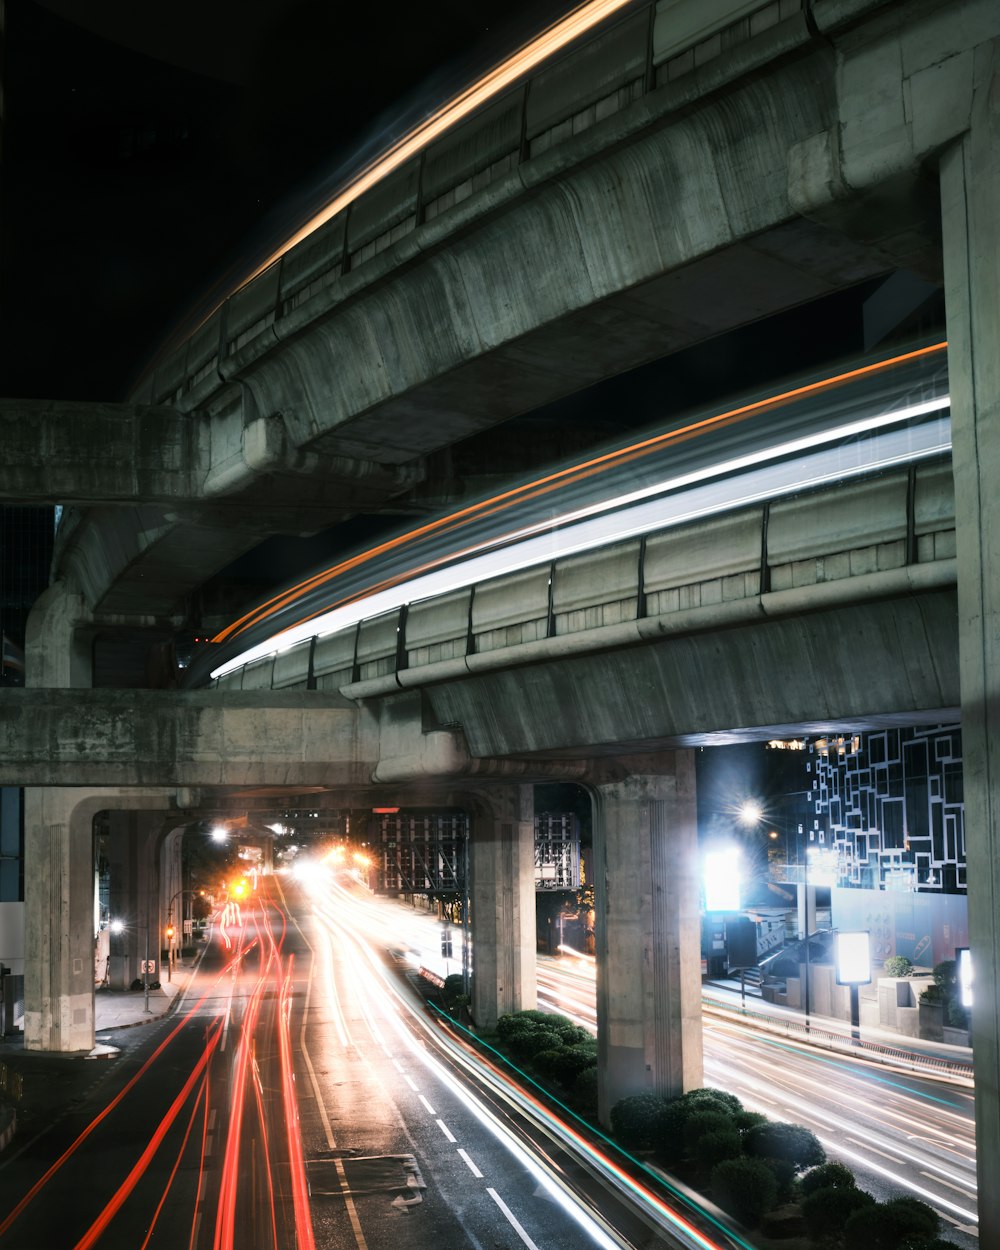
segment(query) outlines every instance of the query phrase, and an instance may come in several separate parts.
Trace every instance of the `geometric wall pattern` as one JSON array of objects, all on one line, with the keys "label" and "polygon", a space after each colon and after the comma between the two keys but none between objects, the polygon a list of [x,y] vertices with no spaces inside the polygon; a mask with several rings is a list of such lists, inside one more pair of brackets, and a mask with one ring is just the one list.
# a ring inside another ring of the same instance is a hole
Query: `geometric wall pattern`
[{"label": "geometric wall pattern", "polygon": [[822,842],[837,855],[838,883],[877,889],[964,892],[966,888],[965,838],[961,731],[958,725],[913,729],[892,729],[814,745],[806,768],[812,773],[810,840]]}]

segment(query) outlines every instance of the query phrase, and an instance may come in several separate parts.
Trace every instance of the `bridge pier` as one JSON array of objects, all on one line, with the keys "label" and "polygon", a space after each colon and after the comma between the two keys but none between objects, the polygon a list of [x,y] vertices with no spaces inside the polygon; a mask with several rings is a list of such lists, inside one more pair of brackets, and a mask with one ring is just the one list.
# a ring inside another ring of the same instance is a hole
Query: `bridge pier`
[{"label": "bridge pier", "polygon": [[702,1083],[700,950],[694,760],[692,751],[680,750],[620,760],[627,773],[622,779],[594,786],[594,859],[596,918],[598,1065],[598,1106],[600,1122],[608,1124],[611,1107],[623,1097],[649,1091],[673,1097]]},{"label": "bridge pier", "polygon": [[111,920],[121,920],[124,927],[120,933],[111,933],[108,985],[111,990],[127,990],[132,981],[140,976],[140,966],[148,948],[149,958],[159,961],[162,929],[160,914],[163,905],[159,853],[163,828],[163,814],[117,810],[109,813],[109,844],[108,849],[110,882],[109,903]]},{"label": "bridge pier", "polygon": [[490,785],[467,804],[471,815],[470,857],[472,938],[476,967],[472,982],[472,1013],[478,1027],[491,1029],[500,1015],[536,1007],[536,946],[535,923],[533,785]]},{"label": "bridge pier", "polygon": [[973,1022],[978,1183],[979,1239],[981,1246],[1000,1245],[1000,1188],[995,1184],[1000,1165],[1000,1001],[996,976],[1000,961],[1000,581],[995,564],[1000,543],[1000,170],[1000,39],[979,46],[973,55],[973,103],[970,129],[944,156],[940,165],[957,541],[959,640],[969,896],[970,945],[976,970]]}]

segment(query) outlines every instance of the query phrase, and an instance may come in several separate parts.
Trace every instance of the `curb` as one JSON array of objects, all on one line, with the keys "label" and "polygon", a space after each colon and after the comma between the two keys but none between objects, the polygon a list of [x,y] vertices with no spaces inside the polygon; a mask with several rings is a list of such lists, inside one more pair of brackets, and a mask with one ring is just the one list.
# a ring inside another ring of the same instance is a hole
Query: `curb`
[{"label": "curb", "polygon": [[16,1110],[12,1107],[0,1108],[0,1123],[5,1118],[5,1114],[9,1113],[10,1118],[8,1123],[0,1130],[0,1153],[7,1148],[16,1133],[17,1123]]}]

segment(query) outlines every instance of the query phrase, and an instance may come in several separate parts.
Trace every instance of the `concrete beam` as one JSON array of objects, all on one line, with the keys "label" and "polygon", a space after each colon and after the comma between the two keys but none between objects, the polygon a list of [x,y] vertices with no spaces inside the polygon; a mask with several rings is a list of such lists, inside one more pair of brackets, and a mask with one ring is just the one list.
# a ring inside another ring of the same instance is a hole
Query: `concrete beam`
[{"label": "concrete beam", "polygon": [[517,665],[513,647],[508,669],[479,673],[426,687],[426,697],[438,724],[461,724],[472,756],[610,753],[709,740],[715,732],[752,739],[781,736],[780,727],[798,726],[797,732],[824,732],[836,726],[874,724],[886,714],[914,722],[956,716],[959,703],[956,596],[954,590],[940,590],[846,606],[828,605],[807,615],[741,622],[739,628],[711,628],[629,646]]},{"label": "concrete beam", "polygon": [[366,785],[378,758],[377,736],[361,712],[337,696],[280,692],[220,694],[208,691],[186,693],[118,690],[6,690],[0,706],[0,785],[63,786]]}]

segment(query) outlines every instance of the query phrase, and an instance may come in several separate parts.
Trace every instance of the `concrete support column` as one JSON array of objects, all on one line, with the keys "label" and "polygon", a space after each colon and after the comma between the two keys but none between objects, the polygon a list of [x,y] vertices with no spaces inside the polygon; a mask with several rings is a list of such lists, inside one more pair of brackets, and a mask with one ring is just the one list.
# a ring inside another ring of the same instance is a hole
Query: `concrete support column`
[{"label": "concrete support column", "polygon": [[25,1047],[32,1050],[89,1051],[94,1047],[94,952],[95,922],[92,809],[80,801],[91,792],[69,789],[29,789],[25,791],[25,854],[28,867],[25,882],[25,939],[26,961],[25,1002]]},{"label": "concrete support column", "polygon": [[492,786],[476,798],[471,814],[470,860],[471,876],[471,919],[473,948],[472,1013],[477,1026],[491,1028],[500,1015],[536,1007],[536,977],[533,785]]},{"label": "concrete support column", "polygon": [[692,751],[676,751],[621,761],[627,774],[623,779],[594,787],[594,860],[596,923],[599,1118],[607,1125],[611,1107],[623,1097],[648,1091],[673,1097],[702,1083],[700,945],[694,764]]},{"label": "concrete support column", "polygon": [[996,562],[1000,546],[1000,176],[1000,41],[979,46],[973,57],[973,102],[970,131],[941,159],[941,187],[956,513],[960,663],[969,896],[970,944],[976,972],[973,1020],[980,1245],[1000,1245],[1000,1190],[995,1181],[1000,1168],[1000,1007],[997,978],[1000,961],[1000,582]]},{"label": "concrete support column", "polygon": [[134,811],[113,811],[108,814],[109,828],[108,854],[110,878],[109,909],[112,920],[120,920],[124,926],[121,933],[111,935],[108,981],[110,990],[124,990],[141,975],[141,962],[146,958],[148,929],[148,951],[150,959],[158,959],[158,859],[159,837],[163,824],[163,814]]}]

